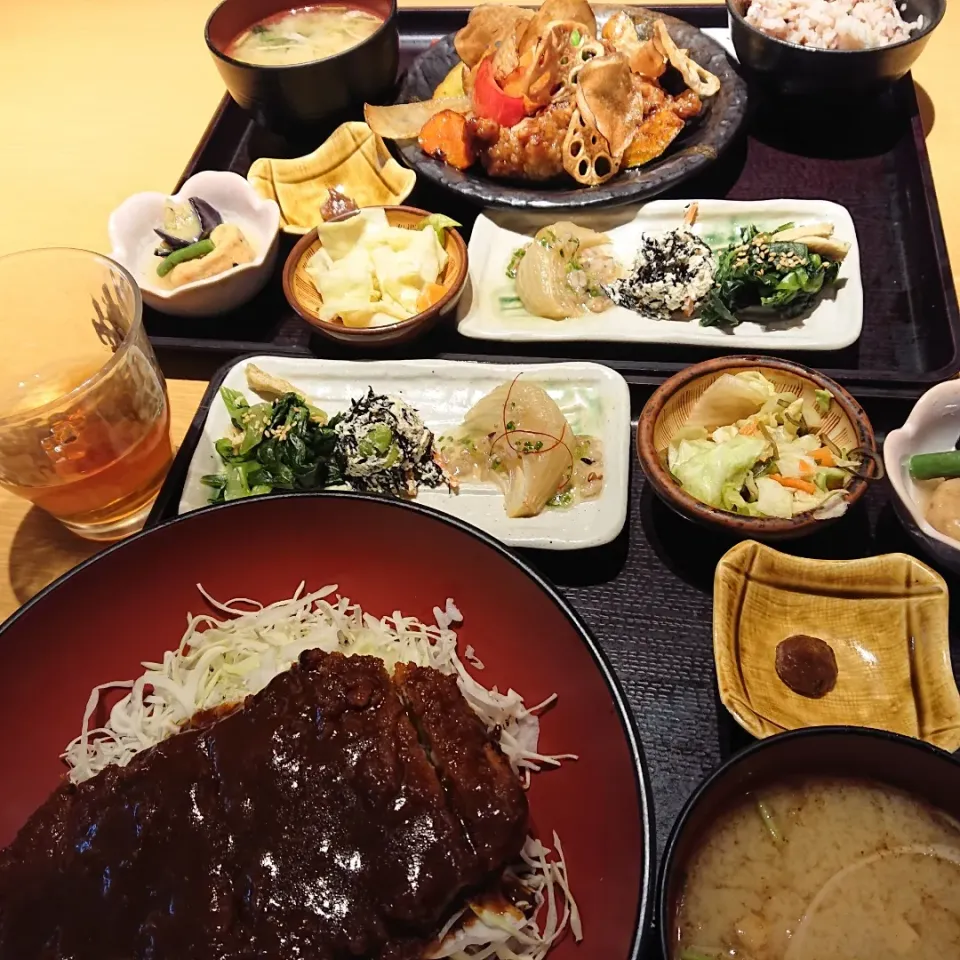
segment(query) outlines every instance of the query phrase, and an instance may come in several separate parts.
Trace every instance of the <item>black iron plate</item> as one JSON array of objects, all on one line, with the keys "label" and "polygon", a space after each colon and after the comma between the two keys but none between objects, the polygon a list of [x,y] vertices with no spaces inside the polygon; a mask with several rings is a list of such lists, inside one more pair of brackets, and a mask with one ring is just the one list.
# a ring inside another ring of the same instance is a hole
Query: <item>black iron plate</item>
[{"label": "black iron plate", "polygon": [[[403,161],[429,182],[455,193],[477,205],[531,210],[572,210],[614,206],[654,197],[704,171],[731,145],[747,118],[747,85],[734,68],[721,44],[688,22],[667,16],[663,17],[677,46],[687,49],[693,59],[721,79],[721,89],[715,98],[705,101],[704,115],[689,127],[663,157],[639,169],[622,171],[604,185],[585,188],[564,177],[565,183],[513,184],[487,177],[477,166],[464,173],[423,153],[415,141],[398,144]],[[459,60],[450,34],[439,40],[413,62],[401,84],[398,103],[430,99],[438,84]],[[654,18],[648,10],[631,11],[637,23]]]}]

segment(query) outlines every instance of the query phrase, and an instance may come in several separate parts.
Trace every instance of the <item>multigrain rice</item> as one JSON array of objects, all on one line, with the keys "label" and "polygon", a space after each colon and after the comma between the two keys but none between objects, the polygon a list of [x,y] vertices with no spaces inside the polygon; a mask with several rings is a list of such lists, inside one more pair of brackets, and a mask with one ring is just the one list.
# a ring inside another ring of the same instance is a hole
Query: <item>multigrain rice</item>
[{"label": "multigrain rice", "polygon": [[836,50],[855,50],[881,46],[909,39],[912,32],[924,26],[923,16],[912,22],[905,21],[895,0],[752,0],[745,16],[746,21],[762,32],[778,39],[807,46]]}]

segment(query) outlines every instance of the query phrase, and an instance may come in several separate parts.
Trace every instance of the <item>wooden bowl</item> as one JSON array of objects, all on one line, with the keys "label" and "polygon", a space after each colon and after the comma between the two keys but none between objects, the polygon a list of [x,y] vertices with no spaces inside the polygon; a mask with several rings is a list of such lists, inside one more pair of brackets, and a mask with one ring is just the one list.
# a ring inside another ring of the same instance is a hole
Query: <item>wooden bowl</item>
[{"label": "wooden bowl", "polygon": [[[778,390],[800,396],[804,388],[828,390],[834,397],[829,414],[824,420],[824,433],[843,449],[863,448],[872,452],[873,456],[864,458],[863,473],[873,479],[877,470],[875,437],[870,421],[857,401],[837,383],[814,370],[797,363],[769,357],[741,356],[718,358],[689,366],[662,384],[646,404],[638,422],[637,447],[640,463],[649,482],[659,497],[681,516],[736,536],[764,540],[787,539],[807,535],[822,528],[833,520],[817,519],[811,512],[787,519],[743,516],[704,504],[685,492],[671,475],[661,456],[671,439],[687,420],[694,405],[710,385],[724,373],[759,371],[776,385]],[[852,506],[867,490],[867,480],[857,477],[846,487],[848,503]]]},{"label": "wooden bowl", "polygon": [[[361,328],[347,327],[338,321],[324,321],[317,316],[323,300],[305,269],[310,259],[322,246],[316,227],[297,242],[284,264],[282,280],[285,297],[296,313],[320,334],[336,341],[360,348],[367,347],[376,348],[387,347],[409,342],[427,333],[443,317],[453,311],[462,294],[467,274],[467,247],[456,229],[447,229],[445,247],[448,260],[439,282],[445,289],[445,294],[427,310],[412,317],[387,326]],[[430,212],[409,206],[384,206],[389,225],[412,229]],[[338,222],[357,214],[349,213],[329,222]]]}]

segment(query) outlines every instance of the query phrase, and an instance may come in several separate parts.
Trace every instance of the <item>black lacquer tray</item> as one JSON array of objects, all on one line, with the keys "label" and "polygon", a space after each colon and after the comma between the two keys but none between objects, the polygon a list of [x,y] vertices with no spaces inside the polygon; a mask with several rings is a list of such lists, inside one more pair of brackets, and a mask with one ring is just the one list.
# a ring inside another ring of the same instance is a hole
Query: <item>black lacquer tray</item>
[{"label": "black lacquer tray", "polygon": [[[813,365],[857,391],[859,384],[917,397],[928,385],[960,371],[960,317],[912,79],[908,77],[868,109],[833,111],[825,103],[812,115],[766,102],[762,91],[753,90],[747,132],[708,170],[674,189],[675,198],[826,198],[850,209],[860,238],[865,297],[863,334],[856,344],[838,352],[787,353],[790,358]],[[286,304],[280,282],[280,260],[275,277],[254,301],[229,315],[205,320],[171,318],[147,309],[146,327],[169,375],[208,376],[225,358],[251,352],[347,358],[356,354],[316,337]],[[634,384],[654,384],[686,365],[718,353],[692,347],[583,343],[517,345],[461,338],[451,322],[424,339],[380,357],[433,357],[511,362],[586,359],[606,362]],[[297,156],[316,148],[316,140],[303,144],[282,141],[255,126],[232,100],[225,97],[181,179],[203,169],[229,169],[245,175],[252,161],[261,156]],[[468,10],[402,10],[399,14],[402,71],[436,39],[454,31],[465,22]],[[478,211],[453,195],[422,182],[407,202],[454,215],[468,230]],[[727,14],[721,6],[680,6],[667,11],[700,27],[725,27]],[[288,253],[295,238],[283,236],[281,259]]]},{"label": "black lacquer tray", "polygon": [[[581,552],[518,551],[554,583],[577,609],[610,659],[638,722],[653,789],[658,856],[682,805],[702,779],[724,759],[753,739],[731,719],[717,697],[712,644],[712,588],[716,562],[736,541],[681,519],[656,499],[632,453],[630,468],[630,501],[626,526],[613,543]],[[884,481],[876,483],[846,517],[808,538],[774,544],[775,548],[803,556],[827,558],[855,558],[900,551],[914,554],[918,551],[893,513],[891,488]],[[204,422],[232,360],[213,377],[149,518],[148,527],[176,515],[188,467],[202,433]],[[876,396],[862,399],[880,442],[888,431],[902,424],[912,404],[903,400]],[[951,634],[954,668],[960,667],[960,607],[954,604]],[[633,425],[652,389],[633,385],[630,389]],[[938,567],[950,585],[960,596],[960,581]],[[918,554],[923,561],[937,567],[933,558]]]}]

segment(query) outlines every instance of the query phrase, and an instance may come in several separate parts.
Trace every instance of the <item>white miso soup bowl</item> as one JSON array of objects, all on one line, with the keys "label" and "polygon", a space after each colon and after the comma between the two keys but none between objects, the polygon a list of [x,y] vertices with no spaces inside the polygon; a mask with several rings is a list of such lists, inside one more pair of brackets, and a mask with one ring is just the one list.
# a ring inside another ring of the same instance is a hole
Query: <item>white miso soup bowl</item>
[{"label": "white miso soup bowl", "polygon": [[[259,293],[272,274],[277,257],[281,210],[274,201],[260,197],[243,176],[227,171],[202,171],[189,178],[176,195],[171,196],[158,192],[143,192],[131,196],[111,213],[107,227],[112,247],[111,257],[129,270],[139,284],[145,304],[163,313],[186,317],[206,317],[225,313],[242,305]],[[185,202],[191,197],[201,198],[217,208],[226,223],[237,224],[254,249],[255,257],[252,262],[240,265],[216,276],[205,278],[171,289],[152,281],[150,253],[160,241],[153,228],[161,226],[166,201]]]}]

